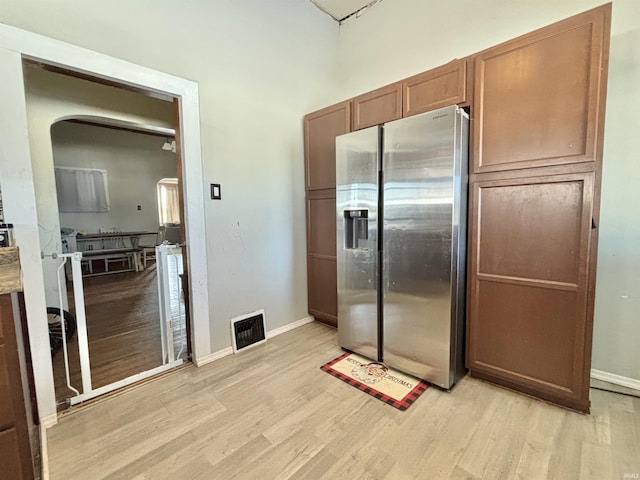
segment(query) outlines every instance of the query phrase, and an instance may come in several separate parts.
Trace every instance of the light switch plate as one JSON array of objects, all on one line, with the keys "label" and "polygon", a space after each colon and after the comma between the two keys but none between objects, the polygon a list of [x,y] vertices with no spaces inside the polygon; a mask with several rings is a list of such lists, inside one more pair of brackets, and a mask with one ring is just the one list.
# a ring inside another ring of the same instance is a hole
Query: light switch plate
[{"label": "light switch plate", "polygon": [[210,184],[211,195],[211,199],[214,200],[220,200],[221,198],[221,188],[220,184],[212,184],[214,183]]}]

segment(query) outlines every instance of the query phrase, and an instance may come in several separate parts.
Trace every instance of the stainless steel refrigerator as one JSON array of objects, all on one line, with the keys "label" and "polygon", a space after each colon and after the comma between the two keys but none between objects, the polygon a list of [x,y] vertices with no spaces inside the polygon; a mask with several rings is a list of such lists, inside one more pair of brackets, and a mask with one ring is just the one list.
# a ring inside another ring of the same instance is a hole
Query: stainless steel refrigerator
[{"label": "stainless steel refrigerator", "polygon": [[468,141],[469,116],[456,105],[339,136],[336,140],[337,277],[338,299],[338,339],[342,347],[448,389],[464,374],[465,268]]}]

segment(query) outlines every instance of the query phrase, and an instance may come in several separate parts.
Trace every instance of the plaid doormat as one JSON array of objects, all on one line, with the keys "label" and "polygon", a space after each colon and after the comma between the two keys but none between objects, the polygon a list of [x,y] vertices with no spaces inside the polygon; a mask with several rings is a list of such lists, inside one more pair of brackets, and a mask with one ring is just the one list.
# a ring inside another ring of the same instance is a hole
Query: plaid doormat
[{"label": "plaid doormat", "polygon": [[348,352],[320,367],[322,370],[372,396],[398,409],[403,411],[410,407],[414,402],[428,387],[426,382],[401,373],[378,362],[374,362],[368,359],[353,353]]}]

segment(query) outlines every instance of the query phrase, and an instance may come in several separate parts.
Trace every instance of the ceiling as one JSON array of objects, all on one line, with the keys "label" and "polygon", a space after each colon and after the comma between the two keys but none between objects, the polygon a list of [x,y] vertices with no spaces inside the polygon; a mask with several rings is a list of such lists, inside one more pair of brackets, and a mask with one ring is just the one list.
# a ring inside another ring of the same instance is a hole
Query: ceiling
[{"label": "ceiling", "polygon": [[320,9],[332,17],[339,22],[360,10],[379,2],[380,0],[309,0]]}]

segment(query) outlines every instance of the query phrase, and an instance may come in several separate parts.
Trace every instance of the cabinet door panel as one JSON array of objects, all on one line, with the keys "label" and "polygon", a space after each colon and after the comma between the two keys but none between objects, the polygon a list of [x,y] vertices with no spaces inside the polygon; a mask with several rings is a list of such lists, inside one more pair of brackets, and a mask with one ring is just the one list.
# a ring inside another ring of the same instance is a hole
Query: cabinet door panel
[{"label": "cabinet door panel", "polygon": [[0,429],[9,424],[15,422],[16,415],[14,409],[14,403],[12,399],[13,389],[18,388],[10,382],[9,370],[12,368],[16,368],[16,365],[11,365],[10,358],[7,358],[6,346],[4,344],[0,344]]},{"label": "cabinet door panel", "polygon": [[576,343],[576,325],[578,321],[577,294],[576,290],[561,290],[540,286],[518,285],[480,278],[478,285],[477,321],[474,327],[477,343],[474,353],[473,362],[478,367],[503,373],[507,372],[521,382],[563,393],[575,390],[574,365],[575,360],[573,347]]},{"label": "cabinet door panel", "polygon": [[580,214],[583,201],[583,183],[577,181],[553,182],[554,183],[506,185],[483,189],[481,197],[481,209],[482,217],[479,231],[481,250],[479,273],[494,274],[518,278],[527,278],[577,284],[581,234],[580,225],[583,220]]},{"label": "cabinet door panel", "polygon": [[312,189],[335,188],[335,136],[350,132],[350,102],[344,102],[313,113],[306,116],[304,121],[305,127],[305,151],[306,189]]},{"label": "cabinet door panel", "polygon": [[314,286],[314,288],[309,288],[309,312],[318,319],[333,326],[337,326],[337,271],[335,259],[318,258],[311,256],[308,259],[308,266],[309,284]]},{"label": "cabinet door panel", "polygon": [[336,207],[335,196],[326,198],[311,198],[307,200],[308,209],[307,210],[309,228],[308,233],[308,254],[329,256],[335,258],[336,254]]},{"label": "cabinet door panel", "polygon": [[598,133],[602,131],[604,116],[601,111],[604,107],[608,56],[610,4],[565,20],[485,51],[475,57],[474,173],[594,161],[602,147],[597,143]]},{"label": "cabinet door panel", "polygon": [[464,103],[466,98],[466,60],[456,60],[441,67],[413,76],[403,81],[403,117],[414,115],[450,105]]},{"label": "cabinet door panel", "polygon": [[357,97],[353,101],[353,130],[357,130],[380,124],[398,119],[402,117],[402,83],[401,82],[384,87]]},{"label": "cabinet door panel", "polygon": [[476,182],[473,186],[475,210],[472,219],[472,239],[470,281],[470,304],[468,366],[472,370],[509,380],[511,387],[525,386],[528,392],[542,396],[551,395],[551,400],[587,411],[590,362],[588,340],[593,322],[588,313],[588,284],[594,177],[592,173],[579,174]]},{"label": "cabinet door panel", "polygon": [[0,470],[2,473],[3,478],[18,480],[28,478],[33,478],[24,473],[21,461],[21,453],[18,447],[20,440],[15,427],[4,431],[0,431]]}]

